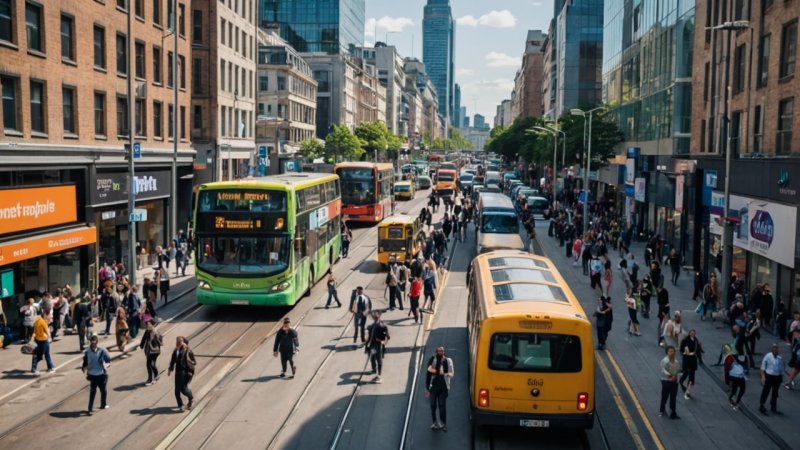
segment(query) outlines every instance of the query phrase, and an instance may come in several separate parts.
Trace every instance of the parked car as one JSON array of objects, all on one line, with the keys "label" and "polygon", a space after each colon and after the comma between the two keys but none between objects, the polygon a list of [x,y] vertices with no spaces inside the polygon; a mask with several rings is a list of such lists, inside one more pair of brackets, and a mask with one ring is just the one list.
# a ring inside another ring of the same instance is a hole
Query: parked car
[{"label": "parked car", "polygon": [[426,176],[422,175],[424,176],[418,176],[415,180],[416,184],[416,188],[421,190],[426,189],[430,189],[432,185],[432,181],[430,177]]}]

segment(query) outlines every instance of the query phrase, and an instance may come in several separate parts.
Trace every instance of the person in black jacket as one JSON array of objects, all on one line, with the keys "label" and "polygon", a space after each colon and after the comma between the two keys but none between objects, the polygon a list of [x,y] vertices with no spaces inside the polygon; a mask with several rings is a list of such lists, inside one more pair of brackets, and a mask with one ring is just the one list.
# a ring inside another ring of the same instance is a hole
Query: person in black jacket
[{"label": "person in black jacket", "polygon": [[182,336],[176,337],[176,346],[172,354],[168,372],[168,377],[175,371],[175,395],[180,412],[184,410],[181,394],[188,398],[187,410],[191,410],[193,403],[193,394],[188,386],[195,372],[196,362],[193,352],[190,350],[188,340]]},{"label": "person in black jacket", "polygon": [[87,327],[88,322],[91,318],[91,312],[87,303],[79,298],[75,299],[78,303],[75,306],[73,313],[73,321],[78,328],[78,332],[80,351],[85,351],[85,343]]},{"label": "person in black jacket", "polygon": [[365,347],[366,351],[370,356],[370,361],[373,373],[377,374],[372,382],[381,383],[382,365],[382,360],[386,342],[390,339],[388,328],[382,320],[380,311],[372,311],[374,322],[369,326],[368,338]]},{"label": "person in black jacket", "polygon": [[142,337],[139,347],[144,350],[146,357],[146,363],[148,378],[145,384],[147,386],[154,384],[158,381],[158,370],[156,362],[160,354],[163,343],[162,337],[154,327],[152,320],[148,320],[146,323],[146,330]]},{"label": "person in black jacket", "polygon": [[[428,364],[426,378],[426,383],[427,395],[429,398],[433,424],[431,430],[440,430],[447,432],[446,421],[446,400],[448,396],[449,388],[449,380],[453,375],[452,359],[446,357],[444,353],[444,347],[436,347],[436,355],[430,358]],[[441,423],[437,423],[436,412],[438,406]]]},{"label": "person in black jacket", "polygon": [[282,370],[280,376],[284,378],[288,362],[291,367],[292,371],[290,378],[294,378],[296,371],[296,367],[293,361],[293,355],[299,351],[299,343],[297,331],[292,328],[290,318],[284,318],[282,328],[276,334],[273,350],[273,356],[277,357],[280,352]]}]

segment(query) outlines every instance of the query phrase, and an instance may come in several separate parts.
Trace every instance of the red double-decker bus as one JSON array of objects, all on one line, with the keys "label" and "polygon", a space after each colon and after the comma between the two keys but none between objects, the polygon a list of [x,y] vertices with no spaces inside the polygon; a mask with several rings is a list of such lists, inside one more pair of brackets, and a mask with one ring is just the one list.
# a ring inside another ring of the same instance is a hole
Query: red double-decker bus
[{"label": "red double-decker bus", "polygon": [[392,214],[391,207],[393,193],[394,175],[394,166],[390,163],[356,162],[344,162],[336,165],[334,171],[340,178],[342,201],[342,211],[343,219],[352,221],[377,223]]}]

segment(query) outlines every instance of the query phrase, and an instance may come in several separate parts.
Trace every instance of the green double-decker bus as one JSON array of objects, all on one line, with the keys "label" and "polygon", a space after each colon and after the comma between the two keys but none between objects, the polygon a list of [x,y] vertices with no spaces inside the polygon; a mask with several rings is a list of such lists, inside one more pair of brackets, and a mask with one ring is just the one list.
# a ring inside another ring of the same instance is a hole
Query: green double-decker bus
[{"label": "green double-decker bus", "polygon": [[196,198],[194,216],[196,251],[197,300],[200,304],[278,306],[293,305],[319,280],[329,271],[340,253],[340,228],[341,200],[338,176],[331,174],[305,173],[294,173],[226,182],[209,183],[200,186]]}]

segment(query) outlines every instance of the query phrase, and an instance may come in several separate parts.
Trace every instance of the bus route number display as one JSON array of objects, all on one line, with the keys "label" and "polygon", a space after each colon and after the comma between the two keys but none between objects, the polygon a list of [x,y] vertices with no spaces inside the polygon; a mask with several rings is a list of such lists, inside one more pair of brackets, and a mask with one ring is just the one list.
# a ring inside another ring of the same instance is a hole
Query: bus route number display
[{"label": "bus route number display", "polygon": [[215,229],[220,230],[257,230],[262,228],[262,219],[233,219],[221,216],[216,216],[214,221]]}]

